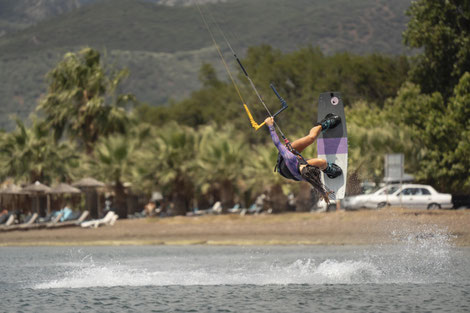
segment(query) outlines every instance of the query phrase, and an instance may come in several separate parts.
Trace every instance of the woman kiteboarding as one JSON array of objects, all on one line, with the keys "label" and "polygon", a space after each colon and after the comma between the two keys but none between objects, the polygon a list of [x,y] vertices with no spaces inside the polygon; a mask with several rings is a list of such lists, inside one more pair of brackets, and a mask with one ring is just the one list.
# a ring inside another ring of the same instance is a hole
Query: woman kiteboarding
[{"label": "woman kiteboarding", "polygon": [[342,122],[339,116],[329,113],[320,123],[316,123],[314,127],[309,132],[309,134],[292,142],[288,147],[284,146],[280,141],[274,126],[274,118],[270,117],[266,118],[265,123],[268,127],[274,144],[279,151],[277,163],[275,168],[279,174],[288,179],[299,181],[307,181],[320,193],[327,203],[329,202],[328,196],[329,192],[321,181],[320,174],[320,170],[324,172],[329,178],[335,178],[341,175],[342,171],[340,167],[334,163],[330,163],[323,159],[317,158],[305,159],[299,154],[308,146],[315,142],[319,134],[335,127]]},{"label": "woman kiteboarding", "polygon": [[[197,5],[199,12],[214,45],[236,91],[241,101],[252,126],[256,130],[260,129],[264,124],[268,125],[272,139],[279,152],[276,168],[279,173],[286,178],[298,181],[307,181],[319,192],[327,203],[329,203],[329,199],[328,195],[332,193],[322,182],[320,175],[322,170],[329,178],[335,178],[341,175],[342,171],[340,167],[334,163],[330,163],[320,158],[316,158],[305,160],[300,154],[305,148],[314,143],[321,131],[326,131],[337,126],[341,121],[340,117],[331,113],[326,115],[324,119],[313,127],[307,136],[301,138],[296,140],[291,144],[282,132],[279,126],[275,123],[274,118],[286,109],[288,106],[284,99],[280,96],[272,83],[271,87],[280,101],[282,106],[280,110],[272,114],[263,100],[254,83],[250,77],[224,34],[222,30],[214,19],[216,25],[237,62],[258,98],[260,102],[270,116],[262,124],[258,124],[254,119],[245,101],[229,68],[205,17],[199,5]],[[274,126],[275,124],[287,146],[281,145]]]}]

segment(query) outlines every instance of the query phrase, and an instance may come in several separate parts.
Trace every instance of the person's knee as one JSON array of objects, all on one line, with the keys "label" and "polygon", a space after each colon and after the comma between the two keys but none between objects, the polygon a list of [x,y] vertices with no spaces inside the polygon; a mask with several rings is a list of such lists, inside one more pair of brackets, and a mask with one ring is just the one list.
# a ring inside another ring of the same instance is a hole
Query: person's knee
[{"label": "person's knee", "polygon": [[319,167],[321,170],[325,170],[327,168],[328,164],[326,160],[320,159],[318,160],[320,160],[319,163]]},{"label": "person's knee", "polygon": [[318,136],[320,133],[322,129],[321,126],[317,126],[313,127],[310,131],[308,136],[312,139],[315,140]]},{"label": "person's knee", "polygon": [[319,170],[323,170],[327,168],[328,164],[326,160],[318,158],[313,158],[315,159],[310,159],[306,162],[310,165],[315,166],[319,168],[321,169]]}]

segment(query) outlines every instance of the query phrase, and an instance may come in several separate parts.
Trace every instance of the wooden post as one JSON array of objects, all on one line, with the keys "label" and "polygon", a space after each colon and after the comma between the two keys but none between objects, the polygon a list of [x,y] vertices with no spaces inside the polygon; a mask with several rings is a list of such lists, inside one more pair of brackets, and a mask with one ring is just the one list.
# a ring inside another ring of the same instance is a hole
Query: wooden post
[{"label": "wooden post", "polygon": [[51,195],[49,194],[46,195],[47,199],[47,214],[50,214],[51,212]]}]

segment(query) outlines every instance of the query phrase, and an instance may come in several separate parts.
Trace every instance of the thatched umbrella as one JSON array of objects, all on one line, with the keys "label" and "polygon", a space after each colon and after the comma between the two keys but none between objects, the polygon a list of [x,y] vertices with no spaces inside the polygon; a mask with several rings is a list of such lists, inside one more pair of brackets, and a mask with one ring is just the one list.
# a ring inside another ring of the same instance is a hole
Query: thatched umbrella
[{"label": "thatched umbrella", "polygon": [[9,196],[13,197],[13,201],[14,205],[11,211],[15,211],[18,207],[18,202],[20,194],[21,195],[29,194],[28,193],[23,191],[21,187],[14,184],[10,184],[6,187],[0,189],[1,200],[2,200],[0,203],[4,205],[3,203],[4,203],[3,195]]},{"label": "thatched umbrella", "polygon": [[10,184],[6,187],[2,188],[0,188],[0,195],[11,195],[16,196],[21,195],[28,194],[26,191],[25,193],[21,187],[14,184]]},{"label": "thatched umbrella", "polygon": [[72,186],[80,188],[89,188],[104,187],[105,185],[104,183],[97,180],[93,178],[89,177],[85,178],[84,178],[72,184]]},{"label": "thatched umbrella", "polygon": [[160,191],[159,193],[157,190],[157,192],[153,192],[150,200],[151,201],[156,202],[154,201],[159,201],[163,200],[163,196]]},{"label": "thatched umbrella", "polygon": [[21,187],[14,184],[10,184],[5,188],[1,188],[0,190],[0,194],[11,195],[24,194],[23,190]]},{"label": "thatched umbrella", "polygon": [[93,218],[98,218],[100,214],[99,209],[100,207],[98,199],[97,188],[106,186],[105,184],[91,177],[87,177],[80,180],[71,185],[80,189],[85,193],[86,199],[86,210],[88,210]]},{"label": "thatched umbrella", "polygon": [[52,190],[53,189],[48,186],[43,184],[38,181],[36,181],[36,182],[23,188],[23,191],[34,193],[34,192],[41,193],[50,193]]},{"label": "thatched umbrella", "polygon": [[[65,183],[59,183],[59,184],[52,187],[52,189],[51,194],[55,196],[59,199],[59,203],[57,203],[60,210],[61,208],[62,210],[64,199],[64,195],[77,195],[82,193],[82,191],[81,190],[70,185]],[[57,206],[54,206],[54,209],[57,209]]]},{"label": "thatched umbrella", "polygon": [[59,183],[59,184],[53,187],[51,191],[52,194],[78,194],[82,192],[81,190],[65,183]]},{"label": "thatched umbrella", "polygon": [[[46,196],[51,193],[52,189],[48,186],[43,184],[38,181],[36,181],[36,182],[23,188],[23,191],[36,195],[35,200],[36,198],[36,210],[39,215],[41,215],[40,209],[39,200],[40,195],[46,195]],[[50,202],[48,196],[47,198],[47,210],[49,213],[50,209]]]}]

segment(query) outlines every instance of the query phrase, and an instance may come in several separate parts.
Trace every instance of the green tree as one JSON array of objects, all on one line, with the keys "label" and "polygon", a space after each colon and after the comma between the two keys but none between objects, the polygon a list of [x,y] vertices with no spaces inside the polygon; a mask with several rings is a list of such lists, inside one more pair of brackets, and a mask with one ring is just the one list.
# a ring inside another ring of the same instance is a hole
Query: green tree
[{"label": "green tree", "polygon": [[278,150],[271,144],[267,145],[256,145],[253,149],[252,155],[246,166],[247,168],[245,180],[246,190],[249,191],[248,197],[251,202],[261,193],[266,192],[269,197],[271,207],[274,212],[281,212],[286,210],[287,206],[287,192],[295,190],[295,183],[291,182],[273,171],[278,155]]},{"label": "green tree", "polygon": [[348,144],[349,148],[348,159],[348,171],[347,194],[358,194],[361,190],[359,184],[360,181],[366,180],[380,183],[384,176],[384,155],[390,153],[404,153],[407,172],[415,173],[418,169],[418,162],[422,145],[416,143],[413,139],[413,128],[405,124],[397,123],[390,115],[399,113],[395,111],[391,113],[373,104],[369,104],[364,101],[360,101],[345,110],[348,126]]},{"label": "green tree", "polygon": [[[280,109],[279,102],[269,86],[272,82],[289,105],[289,109],[279,117],[278,121],[287,133],[295,132],[299,129],[308,129],[316,118],[316,110],[319,93],[334,90],[342,90],[344,102],[348,105],[362,99],[382,106],[387,98],[393,97],[406,78],[409,67],[406,57],[393,57],[378,55],[359,56],[346,53],[341,53],[326,57],[318,48],[307,47],[291,53],[284,53],[266,45],[250,48],[246,56],[242,61],[268,108],[273,113]],[[218,79],[212,67],[206,64],[201,67],[200,77],[203,87],[184,100],[172,103],[168,108],[157,108],[152,110],[145,106],[139,107],[139,116],[161,123],[167,120],[175,120],[182,124],[194,127],[211,123],[221,126],[229,120],[239,129],[247,129],[249,144],[267,142],[269,137],[252,132],[240,99],[230,81]],[[235,78],[241,93],[256,121],[263,121],[267,113],[244,74],[238,68],[238,74]]]},{"label": "green tree", "polygon": [[100,60],[100,53],[94,49],[86,48],[77,53],[67,53],[57,67],[48,73],[49,83],[48,92],[39,104],[38,109],[43,112],[48,125],[53,131],[56,139],[59,140],[64,134],[73,140],[77,140],[80,145],[84,147],[87,153],[91,155],[94,143],[101,137],[115,132],[124,133],[129,120],[124,105],[134,102],[135,98],[131,94],[117,95],[117,88],[127,74],[124,70],[108,75]]},{"label": "green tree", "polygon": [[203,87],[212,87],[216,88],[221,87],[222,83],[219,79],[215,70],[213,66],[207,63],[204,63],[199,71],[199,79],[203,85]]},{"label": "green tree", "polygon": [[203,85],[203,89],[193,92],[189,98],[172,104],[170,108],[171,114],[171,119],[177,121],[178,123],[192,127],[196,127],[211,123],[215,123],[220,126],[224,124],[227,120],[239,119],[240,113],[244,113],[241,101],[238,97],[231,83],[224,83],[219,80],[212,66],[205,64],[201,67],[199,77]]},{"label": "green tree", "polygon": [[98,141],[93,153],[93,157],[89,158],[91,169],[91,174],[113,185],[115,196],[114,204],[117,210],[118,215],[122,218],[127,218],[128,211],[127,209],[125,188],[124,183],[132,177],[132,171],[135,164],[134,154],[137,146],[137,141],[133,138],[121,134],[102,138]]},{"label": "green tree", "polygon": [[419,165],[416,169],[418,179],[436,186],[441,190],[456,192],[464,192],[469,185],[468,177],[469,169],[468,157],[469,147],[468,131],[470,127],[470,113],[469,109],[470,99],[468,95],[470,91],[470,74],[466,72],[454,90],[454,95],[448,100],[447,105],[440,93],[436,92],[431,95],[422,94],[419,86],[411,83],[405,84],[387,108],[389,120],[394,121],[399,128],[406,127],[409,131],[408,137],[419,150],[416,153],[416,158]]},{"label": "green tree", "polygon": [[169,214],[174,215],[182,215],[186,213],[192,204],[192,200],[194,199],[195,189],[194,183],[197,164],[196,163],[197,153],[200,143],[200,135],[193,129],[187,127],[183,127],[174,122],[157,129],[157,134],[154,139],[147,142],[146,151],[139,158],[141,165],[139,171],[144,178],[153,180],[156,186],[160,187],[162,191],[168,198],[172,205],[169,209]]},{"label": "green tree", "polygon": [[465,73],[462,77],[459,83],[454,90],[454,95],[451,99],[448,108],[449,116],[443,115],[440,117],[446,121],[446,129],[444,132],[447,138],[454,138],[452,147],[445,153],[443,166],[448,170],[447,174],[449,177],[451,189],[461,192],[470,190],[470,100],[470,73]]},{"label": "green tree", "polygon": [[448,0],[444,1],[424,0],[412,1],[407,13],[411,18],[404,34],[404,43],[413,48],[420,48],[423,52],[417,56],[411,72],[412,81],[420,85],[423,92],[430,94],[436,91],[440,92],[445,99],[451,96],[454,88],[463,74],[470,70],[470,0]]},{"label": "green tree", "polygon": [[130,190],[150,193],[153,188],[147,188],[145,175],[149,174],[142,170],[148,165],[142,161],[141,155],[146,153],[146,146],[148,141],[151,137],[151,127],[146,124],[140,124],[133,118],[126,134],[116,134],[105,137],[101,137],[98,141],[92,155],[82,157],[86,161],[75,175],[82,178],[84,172],[100,179],[113,186],[115,195],[115,203],[118,213],[121,218],[126,218],[128,213],[125,183],[130,183]]},{"label": "green tree", "polygon": [[44,183],[50,183],[54,180],[65,181],[70,180],[70,175],[71,169],[78,166],[78,156],[75,151],[74,147],[70,143],[64,142],[55,143],[54,138],[50,135],[48,127],[43,123],[34,117],[31,128],[27,128],[22,121],[16,119],[16,128],[13,132],[4,134],[0,146],[0,177],[13,177],[17,180],[31,182],[40,181]]},{"label": "green tree", "polygon": [[224,129],[217,129],[213,126],[207,126],[201,130],[201,140],[197,160],[198,168],[195,183],[201,187],[201,193],[203,194],[210,190],[215,190],[217,194],[220,194],[220,199],[224,211],[234,205],[234,195],[239,192],[240,183],[242,179],[246,163],[250,161],[250,153],[246,142],[241,133],[237,134],[232,127],[224,127]]}]

